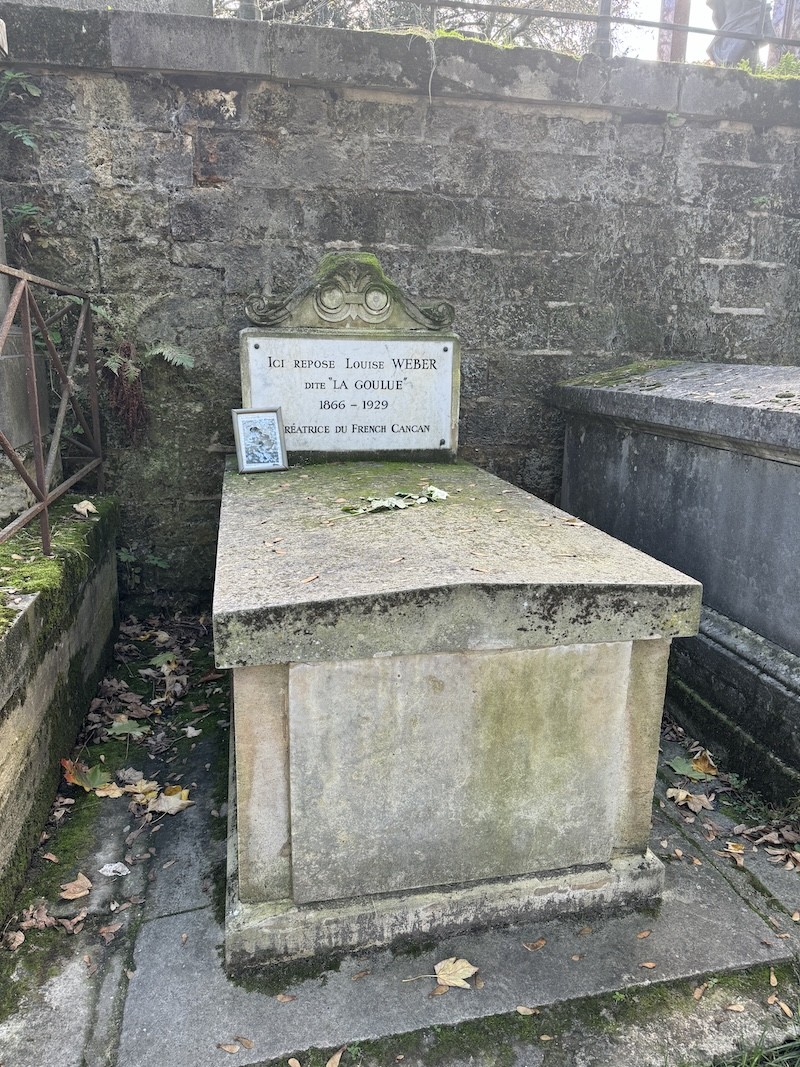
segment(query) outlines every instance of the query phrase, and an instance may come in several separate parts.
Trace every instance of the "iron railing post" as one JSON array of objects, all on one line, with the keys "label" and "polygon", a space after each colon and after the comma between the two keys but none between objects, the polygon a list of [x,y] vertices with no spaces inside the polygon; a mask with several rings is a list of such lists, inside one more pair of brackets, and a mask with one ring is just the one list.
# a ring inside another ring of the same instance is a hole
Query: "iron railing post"
[{"label": "iron railing post", "polygon": [[26,282],[25,289],[20,305],[20,315],[23,347],[26,361],[26,384],[30,422],[33,433],[33,445],[36,480],[41,498],[46,503],[39,514],[43,556],[51,556],[51,536],[48,511],[46,504],[48,489],[44,459],[34,347],[31,325],[30,292]]},{"label": "iron railing post", "polygon": [[591,52],[605,59],[612,57],[612,46],[610,33],[611,27],[611,0],[599,0],[598,13],[599,17],[597,23],[595,37],[591,45]]}]

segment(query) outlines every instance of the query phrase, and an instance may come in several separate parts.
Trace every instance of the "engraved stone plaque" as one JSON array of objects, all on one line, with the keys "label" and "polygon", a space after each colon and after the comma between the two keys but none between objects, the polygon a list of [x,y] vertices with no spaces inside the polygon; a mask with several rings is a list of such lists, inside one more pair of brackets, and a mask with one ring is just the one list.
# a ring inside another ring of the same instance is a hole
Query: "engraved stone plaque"
[{"label": "engraved stone plaque", "polygon": [[443,300],[416,303],[386,277],[374,256],[366,253],[342,253],[325,255],[313,280],[284,298],[265,293],[251,295],[244,310],[255,327],[241,331],[241,374],[244,407],[281,407],[287,451],[293,455],[336,454],[352,458],[395,453],[406,458],[455,459],[457,448],[459,392],[459,338],[443,331],[453,323],[454,308]]},{"label": "engraved stone plaque", "polygon": [[454,454],[457,443],[458,393],[458,341],[453,335],[399,335],[353,330],[332,335],[274,335],[257,329],[242,331],[242,378],[243,402],[246,407],[281,406],[288,452],[335,452],[346,453],[396,451]]}]

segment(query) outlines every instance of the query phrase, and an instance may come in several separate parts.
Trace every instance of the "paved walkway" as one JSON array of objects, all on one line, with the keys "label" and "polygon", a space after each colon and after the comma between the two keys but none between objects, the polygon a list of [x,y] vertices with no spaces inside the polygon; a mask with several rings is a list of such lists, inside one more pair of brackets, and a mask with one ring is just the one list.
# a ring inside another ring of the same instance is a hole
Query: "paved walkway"
[{"label": "paved walkway", "polygon": [[[800,906],[800,874],[771,865],[765,851],[747,844],[743,869],[722,854],[734,824],[715,811],[692,817],[664,797],[665,782],[659,785],[651,847],[667,864],[666,893],[657,911],[563,919],[450,938],[417,954],[387,951],[346,957],[338,968],[305,979],[290,974],[241,986],[226,977],[221,964],[223,933],[213,899],[225,858],[224,812],[215,807],[210,772],[219,754],[219,734],[199,735],[194,748],[163,771],[179,772],[196,804],[130,843],[132,822],[125,800],[104,802],[95,826],[93,847],[79,867],[93,882],[86,925],[79,935],[59,935],[55,961],[24,994],[17,1010],[0,1024],[0,1067],[199,1067],[265,1064],[295,1056],[303,1067],[324,1066],[332,1051],[346,1045],[340,1063],[408,1067],[432,1064],[537,1067],[665,1067],[701,1063],[745,1045],[776,1043],[797,1032],[795,1014],[800,992],[791,968],[800,949],[800,924],[790,918]],[[432,973],[434,963],[451,956],[465,957],[480,968],[481,987],[431,998],[432,979],[403,980]],[[28,981],[35,958],[37,931],[30,931],[13,980]],[[104,864],[122,862],[133,859],[129,876],[106,877],[98,873]],[[73,916],[82,902],[49,900],[48,914]],[[157,774],[156,759],[145,767],[148,778]],[[667,742],[665,760],[681,750]]]}]

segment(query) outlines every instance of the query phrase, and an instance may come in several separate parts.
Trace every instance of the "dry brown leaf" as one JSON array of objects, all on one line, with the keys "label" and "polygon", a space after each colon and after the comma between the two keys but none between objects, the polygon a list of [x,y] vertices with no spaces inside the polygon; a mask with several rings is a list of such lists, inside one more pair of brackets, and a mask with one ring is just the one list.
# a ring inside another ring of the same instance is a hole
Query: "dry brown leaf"
[{"label": "dry brown leaf", "polygon": [[776,993],[772,993],[767,999],[767,1005],[775,1005],[778,1001],[778,996]]},{"label": "dry brown leaf", "polygon": [[99,797],[117,798],[123,795],[125,789],[114,783],[113,783],[95,788],[95,794]]},{"label": "dry brown leaf", "polygon": [[339,1067],[340,1061],[343,1053],[347,1046],[345,1045],[338,1049],[330,1058],[326,1063],[326,1067]]},{"label": "dry brown leaf", "polygon": [[583,959],[583,956],[580,954],[576,954],[571,956],[571,960],[574,961],[579,961]]},{"label": "dry brown leaf", "polygon": [[537,941],[531,942],[523,942],[522,944],[525,949],[529,951],[535,951],[540,949],[546,945],[546,939],[540,937]]},{"label": "dry brown leaf", "polygon": [[676,858],[681,859],[682,859],[683,855],[683,853],[681,849],[677,848],[674,849],[674,854]]},{"label": "dry brown leaf", "polygon": [[97,514],[97,509],[91,501],[85,499],[78,503],[72,505],[73,510],[85,518],[88,518],[88,515],[92,513]]},{"label": "dry brown leaf", "polygon": [[800,911],[794,911],[792,915],[791,916],[792,921],[796,922],[800,922]]},{"label": "dry brown leaf", "polygon": [[647,961],[640,964],[640,968],[653,969],[658,965],[652,961]]},{"label": "dry brown leaf", "polygon": [[552,1035],[542,1034],[543,1035],[539,1035],[539,1040],[542,1041],[549,1041],[553,1040],[553,1036]]},{"label": "dry brown leaf", "polygon": [[769,982],[771,987],[776,987],[778,984],[778,982],[774,972],[774,968],[770,967],[770,973]]},{"label": "dry brown leaf", "polygon": [[708,987],[708,983],[704,983],[693,990],[693,998],[696,1000],[700,1000]]},{"label": "dry brown leaf", "polygon": [[449,991],[449,987],[438,983],[430,993],[429,996],[434,997],[443,995]]},{"label": "dry brown leaf", "polygon": [[318,579],[320,575],[315,574],[301,580],[301,584],[308,584]]},{"label": "dry brown leaf", "polygon": [[292,1057],[287,1062],[287,1067],[301,1067],[300,1062],[296,1058]]},{"label": "dry brown leaf", "polygon": [[354,981],[362,979],[367,976],[371,974],[371,970],[365,969],[355,973],[350,979]]},{"label": "dry brown leaf", "polygon": [[540,1009],[523,1005],[519,1005],[514,1009],[517,1013],[523,1016],[532,1016],[540,1013]]},{"label": "dry brown leaf", "polygon": [[296,995],[282,993],[275,996],[275,999],[280,1003],[288,1003],[293,1001],[297,999]]},{"label": "dry brown leaf", "polygon": [[786,1003],[782,1001],[778,1001],[778,1005],[783,1013],[785,1015],[789,1018],[793,1017],[794,1013],[790,1007]]},{"label": "dry brown leaf", "polygon": [[61,885],[62,892],[60,894],[60,898],[70,900],[79,898],[88,895],[93,885],[86,876],[79,872],[75,879],[71,882],[65,883]]},{"label": "dry brown leaf", "polygon": [[251,1040],[247,1038],[238,1035],[234,1037],[234,1041],[238,1042],[241,1046],[247,1050],[253,1049],[255,1043]]},{"label": "dry brown leaf", "polygon": [[637,939],[644,939],[650,936],[652,931],[649,929],[645,929],[637,932]]},{"label": "dry brown leaf", "polygon": [[480,990],[484,988],[485,982],[482,976],[479,974],[475,976],[475,981],[474,983],[475,989]]},{"label": "dry brown leaf", "polygon": [[451,987],[470,988],[466,979],[477,973],[478,968],[465,959],[452,957],[434,965],[434,970],[439,984]]},{"label": "dry brown leaf", "polygon": [[718,769],[714,762],[712,755],[708,750],[704,749],[692,760],[692,766],[695,771],[714,776],[718,774]]},{"label": "dry brown leaf", "polygon": [[25,940],[25,933],[21,930],[14,931],[9,931],[3,935],[3,945],[8,949],[13,952],[18,950]]},{"label": "dry brown leaf", "polygon": [[745,1011],[745,1007],[742,1003],[738,1003],[738,1002],[727,1005],[725,1010],[733,1012],[740,1013]]},{"label": "dry brown leaf", "polygon": [[218,1043],[216,1047],[221,1050],[225,1051],[227,1053],[233,1054],[239,1052],[241,1049],[239,1045],[234,1043]]},{"label": "dry brown leaf", "polygon": [[184,945],[188,942],[188,933],[183,932],[180,936],[181,944]]},{"label": "dry brown leaf", "polygon": [[578,936],[586,936],[592,933],[592,926],[583,926],[578,932]]},{"label": "dry brown leaf", "polygon": [[121,929],[122,925],[120,922],[115,924],[108,925],[99,928],[99,933],[106,944],[111,943],[114,939],[117,932]]},{"label": "dry brown leaf", "polygon": [[43,858],[49,862],[54,863],[60,863],[59,859],[53,854],[48,852],[48,853],[43,854]]}]

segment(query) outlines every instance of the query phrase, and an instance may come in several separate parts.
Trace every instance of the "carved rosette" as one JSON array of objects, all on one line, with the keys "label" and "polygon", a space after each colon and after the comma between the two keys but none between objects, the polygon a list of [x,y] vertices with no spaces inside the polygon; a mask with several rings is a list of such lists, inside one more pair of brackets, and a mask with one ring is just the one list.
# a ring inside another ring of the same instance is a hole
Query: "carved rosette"
[{"label": "carved rosette", "polygon": [[382,326],[386,328],[441,330],[453,325],[454,313],[452,305],[443,301],[417,304],[386,278],[376,257],[360,253],[338,253],[324,256],[315,280],[286,297],[275,297],[266,292],[252,295],[246,302],[245,313],[254,325],[269,327],[329,328],[339,326]]}]

